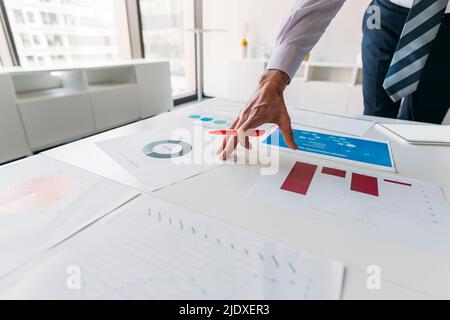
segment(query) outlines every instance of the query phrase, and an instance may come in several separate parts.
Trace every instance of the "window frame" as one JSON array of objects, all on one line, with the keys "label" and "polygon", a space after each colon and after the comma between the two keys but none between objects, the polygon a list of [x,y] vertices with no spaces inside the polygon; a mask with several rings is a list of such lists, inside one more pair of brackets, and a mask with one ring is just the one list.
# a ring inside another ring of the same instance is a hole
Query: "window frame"
[{"label": "window frame", "polygon": [[20,60],[14,39],[6,9],[5,5],[3,0],[0,0],[0,32],[4,34],[5,43],[0,43],[0,57],[3,63],[3,67],[14,66],[20,66],[21,61]]},{"label": "window frame", "polygon": [[[145,59],[145,53],[142,18],[140,7],[139,0],[124,0],[127,12],[126,13],[128,24],[128,30],[130,42],[131,55],[132,59]],[[13,66],[22,66],[21,62],[11,28],[4,1],[0,0],[0,33],[4,34],[5,44],[0,39],[0,59],[4,67]],[[174,97],[174,102],[175,106],[196,100],[198,96],[198,80],[196,74],[195,92]],[[194,0],[194,28],[202,28],[202,0]],[[197,71],[198,65],[197,66],[198,54],[198,49],[196,44],[194,56],[194,66]],[[26,13],[24,18],[27,19]],[[200,68],[203,69],[201,64]]]},{"label": "window frame", "polygon": [[[7,49],[4,54],[2,51],[2,44],[0,38],[0,58],[3,63],[3,67],[7,67],[11,66],[16,67],[22,67],[26,68],[20,58],[19,52],[17,48],[17,43],[13,33],[5,2],[4,0],[0,0],[0,32],[5,34]],[[123,17],[127,20],[123,22],[123,27],[126,27],[126,35],[129,36],[129,26],[128,15],[125,11]],[[131,47],[129,47],[130,51],[127,55],[128,57],[123,59],[124,61],[128,61],[132,59],[131,52]],[[27,21],[27,11],[22,11],[25,21]],[[125,9],[127,9],[125,5],[127,0],[121,0]],[[32,32],[28,33],[30,37],[30,41],[33,42],[32,36]],[[57,27],[57,25],[50,24],[47,26]],[[43,42],[40,44],[47,42],[47,39],[43,38]],[[49,14],[49,12],[41,11],[41,15],[44,13]],[[128,38],[127,44],[130,44]],[[36,15],[35,18],[36,21]]]},{"label": "window frame", "polygon": [[[142,15],[140,4],[140,0],[127,0],[128,15],[131,45],[133,54],[140,54],[139,58],[144,59],[145,57],[145,49],[143,32]],[[198,96],[198,86],[197,75],[195,75],[195,91],[187,94],[174,97],[174,104],[176,106],[197,100]],[[194,28],[202,28],[202,0],[194,0]],[[194,54],[194,67],[196,71],[198,67],[197,62],[198,58],[197,45],[195,45]],[[138,30],[138,34],[132,33],[132,30]]]}]

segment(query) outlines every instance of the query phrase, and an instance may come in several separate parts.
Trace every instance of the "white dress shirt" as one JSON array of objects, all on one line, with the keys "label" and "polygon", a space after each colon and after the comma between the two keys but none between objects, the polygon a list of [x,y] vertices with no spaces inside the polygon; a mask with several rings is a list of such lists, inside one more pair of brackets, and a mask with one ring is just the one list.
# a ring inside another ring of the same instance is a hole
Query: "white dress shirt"
[{"label": "white dress shirt", "polygon": [[[267,69],[276,69],[284,72],[292,79],[306,56],[317,43],[330,23],[334,18],[345,2],[345,0],[298,0],[284,21],[276,43],[276,47],[268,64]],[[390,0],[395,4],[410,8],[415,0]],[[450,2],[445,12],[450,14]]]}]

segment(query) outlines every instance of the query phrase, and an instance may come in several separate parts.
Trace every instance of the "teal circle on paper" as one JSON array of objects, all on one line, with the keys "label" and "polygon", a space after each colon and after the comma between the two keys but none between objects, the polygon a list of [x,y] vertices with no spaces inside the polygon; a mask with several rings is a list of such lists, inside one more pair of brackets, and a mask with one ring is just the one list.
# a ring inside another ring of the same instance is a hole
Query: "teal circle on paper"
[{"label": "teal circle on paper", "polygon": [[199,115],[190,115],[189,118],[194,119],[199,119],[203,116]]},{"label": "teal circle on paper", "polygon": [[[188,143],[183,141],[175,140],[163,140],[161,141],[157,141],[149,144],[144,147],[143,152],[146,156],[157,159],[169,159],[181,157],[188,154],[192,151],[192,146]],[[162,145],[176,145],[181,146],[181,151],[174,153],[163,153],[155,151],[156,148]]]},{"label": "teal circle on paper", "polygon": [[214,122],[215,124],[219,125],[223,125],[227,124],[227,121],[222,120],[218,120]]},{"label": "teal circle on paper", "polygon": [[210,122],[214,120],[213,118],[205,117],[200,119],[202,120],[200,121],[206,122]]}]

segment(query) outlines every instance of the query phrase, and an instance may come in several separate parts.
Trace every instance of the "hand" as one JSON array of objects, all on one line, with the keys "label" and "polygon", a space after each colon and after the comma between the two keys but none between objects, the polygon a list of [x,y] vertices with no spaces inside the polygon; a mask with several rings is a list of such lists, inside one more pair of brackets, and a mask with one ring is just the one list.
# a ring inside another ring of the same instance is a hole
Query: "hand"
[{"label": "hand", "polygon": [[226,160],[236,148],[238,144],[247,149],[251,149],[252,147],[249,141],[248,132],[253,129],[255,129],[266,123],[273,123],[279,126],[285,141],[291,149],[297,150],[297,146],[295,142],[291,125],[291,120],[284,101],[283,93],[289,81],[289,77],[283,72],[279,70],[269,70],[262,78],[257,92],[247,105],[233,124],[230,129],[237,130],[237,137],[225,137],[221,147],[217,152],[217,154],[221,160]]}]

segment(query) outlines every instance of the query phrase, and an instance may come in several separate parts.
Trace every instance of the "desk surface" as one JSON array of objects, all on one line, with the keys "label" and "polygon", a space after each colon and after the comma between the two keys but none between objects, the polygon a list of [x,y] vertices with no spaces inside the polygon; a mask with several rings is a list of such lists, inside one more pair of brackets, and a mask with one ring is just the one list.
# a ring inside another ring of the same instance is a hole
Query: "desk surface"
[{"label": "desk surface", "polygon": [[[275,212],[257,203],[248,203],[243,197],[259,178],[259,170],[256,166],[226,165],[158,191],[154,195],[171,202],[186,206],[202,213],[326,257],[342,261],[347,267],[343,295],[343,299],[401,299],[450,298],[450,256],[445,256],[359,233],[324,222],[311,219],[280,209]],[[169,113],[113,130],[44,152],[45,155],[112,179],[135,188],[139,188],[139,182],[129,174],[96,146],[96,142],[144,131],[166,128],[173,114]],[[395,160],[399,175],[422,180],[440,185],[450,200],[450,147],[436,146],[418,146],[406,144],[380,126],[375,126],[364,136],[373,139],[391,141]],[[382,271],[382,289],[375,291],[367,290],[366,283],[368,276],[365,271],[372,265],[379,265]],[[231,116],[237,114],[236,102],[229,111]],[[393,120],[369,118],[376,121],[394,123],[398,121]],[[313,161],[331,165],[330,161],[314,159]],[[222,106],[227,104],[223,101],[216,100]]]}]

